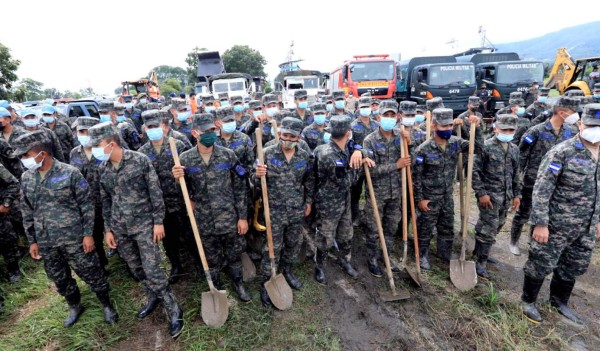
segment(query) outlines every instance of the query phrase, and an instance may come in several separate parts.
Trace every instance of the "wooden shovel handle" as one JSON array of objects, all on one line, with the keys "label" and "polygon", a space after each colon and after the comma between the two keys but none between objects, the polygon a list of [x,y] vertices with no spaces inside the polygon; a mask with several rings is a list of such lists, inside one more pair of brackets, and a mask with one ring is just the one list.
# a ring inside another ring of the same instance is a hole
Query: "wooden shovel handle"
[{"label": "wooden shovel handle", "polygon": [[464,206],[464,220],[462,224],[462,237],[463,243],[461,253],[461,261],[462,259],[464,262],[466,246],[465,243],[467,235],[468,222],[468,218],[470,210],[470,202],[472,182],[474,147],[475,134],[477,126],[473,124],[471,124],[470,128],[468,157],[467,176],[465,195]]},{"label": "wooden shovel handle", "polygon": [[[403,242],[406,242],[408,237],[407,208],[408,205],[407,200],[407,168],[405,167],[401,169],[402,202],[402,236]],[[407,149],[404,144],[404,142],[401,142],[401,156],[402,158],[406,157],[407,153]],[[401,131],[403,132],[405,131],[405,127],[401,124]],[[404,137],[401,138],[404,139]]]},{"label": "wooden shovel handle", "polygon": [[[262,192],[264,213],[267,235],[268,246],[269,254],[269,258],[273,261],[275,257],[272,233],[269,204],[266,177],[260,177],[261,181],[261,188]],[[257,127],[256,132],[257,154],[259,162],[259,165],[264,165],[264,157],[262,141],[262,129],[258,128]],[[275,128],[276,130],[276,124],[275,120],[273,120]]]},{"label": "wooden shovel handle", "polygon": [[431,121],[432,117],[431,115],[431,111],[426,111],[426,140],[429,140],[431,137]]},{"label": "wooden shovel handle", "polygon": [[[278,127],[277,120],[273,118],[271,122],[271,124],[273,127],[275,136],[274,137],[277,144],[279,143]],[[262,144],[262,140],[261,138],[261,142]]]},{"label": "wooden shovel handle", "polygon": [[[410,165],[406,167],[406,172],[408,183],[409,200],[411,209],[411,216],[413,232],[413,239],[414,245],[416,266],[417,272],[420,276],[420,260],[419,251],[418,234],[416,218],[416,212],[414,200],[414,194],[413,183],[412,178],[411,167]],[[405,138],[403,141],[405,149],[408,150],[408,143]]]}]

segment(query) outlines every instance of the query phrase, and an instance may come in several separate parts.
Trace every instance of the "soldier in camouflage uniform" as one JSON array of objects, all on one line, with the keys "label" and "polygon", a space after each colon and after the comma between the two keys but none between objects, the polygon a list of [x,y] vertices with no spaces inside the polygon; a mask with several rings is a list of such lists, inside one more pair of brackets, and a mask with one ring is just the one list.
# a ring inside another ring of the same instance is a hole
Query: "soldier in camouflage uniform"
[{"label": "soldier in camouflage uniform", "polygon": [[[294,276],[292,266],[298,262],[298,256],[302,243],[304,218],[310,215],[312,208],[314,185],[314,178],[311,168],[311,157],[309,153],[301,149],[297,145],[303,126],[302,121],[294,117],[285,117],[279,130],[280,143],[269,147],[264,150],[265,165],[257,165],[255,176],[258,178],[266,176],[268,191],[275,258],[275,263],[278,267],[281,258],[283,275],[291,287],[298,290],[302,287],[302,283]],[[260,292],[262,302],[266,306],[272,306],[264,285],[271,277],[271,271],[268,246],[265,245],[260,269],[263,279]],[[257,178],[255,184],[259,183]]]},{"label": "soldier in camouflage uniform", "polygon": [[195,142],[191,134],[191,107],[186,104],[185,100],[177,98],[173,98],[169,110],[172,116],[172,121],[170,126],[172,130],[176,131],[185,135],[189,139],[192,144]]},{"label": "soldier in camouflage uniform", "polygon": [[519,144],[520,154],[520,162],[519,160],[520,173],[523,174],[523,180],[521,204],[513,219],[511,230],[511,240],[509,248],[512,253],[516,255],[520,255],[520,250],[517,245],[522,231],[523,226],[528,220],[531,212],[532,194],[539,167],[543,157],[555,145],[573,137],[577,134],[577,128],[573,125],[579,118],[577,111],[579,104],[579,99],[568,97],[560,97],[553,108],[553,115],[549,121],[532,127],[523,136]]},{"label": "soldier in camouflage uniform", "polygon": [[117,248],[120,256],[127,264],[133,275],[142,282],[147,298],[147,303],[136,316],[141,319],[149,315],[156,307],[160,298],[168,315],[170,335],[174,337],[179,335],[183,326],[183,314],[169,285],[167,275],[160,266],[161,256],[158,244],[164,237],[163,223],[165,212],[163,197],[158,177],[150,161],[145,155],[138,152],[124,149],[119,143],[118,132],[111,123],[101,123],[89,129],[93,156],[103,162],[99,167],[102,207],[105,229],[105,240],[109,248]]},{"label": "soldier in camouflage uniform", "polygon": [[133,122],[135,127],[139,134],[142,132],[141,128],[142,124],[141,113],[142,113],[141,109],[140,109],[131,102],[129,102],[124,104],[125,108],[124,115],[127,119],[129,119]]},{"label": "soldier in camouflage uniform", "polygon": [[217,117],[214,122],[216,126],[220,130],[220,134],[215,144],[229,149],[233,151],[241,164],[246,169],[247,173],[251,171],[254,163],[254,146],[249,136],[236,130],[237,124],[233,111],[231,107],[223,107],[218,109],[216,113]]},{"label": "soldier in camouflage uniform", "polygon": [[[419,237],[420,263],[422,269],[431,270],[429,262],[429,246],[432,232],[437,228],[437,255],[442,261],[447,262],[451,259],[451,252],[454,236],[453,230],[454,214],[453,183],[457,168],[458,155],[468,151],[469,141],[452,135],[453,123],[453,110],[444,108],[433,109],[432,118],[432,138],[418,146],[414,152],[415,160],[413,171],[414,200],[418,205],[421,214],[418,219]],[[483,145],[483,138],[481,129],[477,127],[475,142],[475,153],[480,153]],[[473,116],[468,119],[470,124],[479,125],[479,119]]]},{"label": "soldier in camouflage uniform", "polygon": [[304,128],[302,132],[302,138],[309,146],[312,151],[319,145],[324,144],[324,136],[326,124],[326,108],[325,104],[321,103],[314,103],[311,107],[311,111],[313,114],[313,123]]},{"label": "soldier in camouflage uniform", "polygon": [[593,87],[592,98],[593,96],[593,102],[596,103],[600,103],[600,83],[596,83]]},{"label": "soldier in camouflage uniform", "polygon": [[486,266],[491,248],[495,242],[495,237],[504,225],[509,208],[514,211],[519,207],[521,185],[519,175],[519,148],[511,142],[517,128],[517,118],[511,115],[499,115],[496,120],[496,136],[485,141],[482,153],[474,157],[472,187],[478,200],[479,218],[475,228],[475,237],[476,241],[474,254],[477,258],[476,271],[479,276],[485,279],[490,279]]},{"label": "soldier in camouflage uniform", "polygon": [[[475,116],[481,120],[483,118],[482,114],[478,112],[478,107],[480,103],[480,98],[476,96],[470,96],[468,100],[467,109],[466,111],[458,115],[457,118],[463,122],[458,122],[461,128],[461,132],[462,136],[469,135],[470,128],[467,119],[471,116]],[[452,135],[457,135],[455,129]]]},{"label": "soldier in camouflage uniform", "polygon": [[13,229],[11,222],[10,212],[12,211],[14,205],[18,205],[19,191],[19,182],[0,162],[0,250],[7,268],[10,282],[15,282],[20,280],[19,263],[19,251],[17,245],[18,239],[17,234]]},{"label": "soldier in camouflage uniform", "polygon": [[585,273],[589,265],[596,242],[600,237],[600,187],[598,183],[600,172],[598,157],[600,142],[600,104],[590,104],[585,107],[579,126],[580,132],[577,136],[559,144],[550,150],[541,162],[533,192],[532,213],[529,222],[534,228],[528,259],[524,267],[524,280],[522,298],[524,313],[531,322],[539,323],[543,320],[535,305],[537,296],[546,276],[553,271],[553,276],[550,285],[550,304],[556,308],[559,313],[575,323],[584,324],[583,319],[574,311],[567,306],[577,277]]},{"label": "soldier in camouflage uniform", "polygon": [[315,274],[315,280],[321,284],[325,284],[326,280],[324,268],[324,262],[330,250],[337,244],[339,250],[338,261],[345,272],[351,277],[356,278],[358,274],[350,263],[353,233],[350,205],[351,199],[351,187],[358,177],[358,169],[363,162],[363,152],[358,149],[350,156],[351,150],[355,150],[351,141],[352,134],[350,117],[337,115],[330,118],[329,129],[331,133],[331,141],[315,154],[314,169],[317,189],[315,205],[317,211],[316,234],[315,239],[317,248]]},{"label": "soldier in camouflage uniform", "polygon": [[334,107],[333,100],[333,96],[330,94],[326,94],[321,97],[321,102],[326,104],[327,117],[329,120],[329,116],[332,111],[333,111]]},{"label": "soldier in camouflage uniform", "polygon": [[239,162],[233,151],[215,144],[217,137],[213,114],[204,113],[193,117],[193,134],[198,140],[196,147],[183,153],[181,157],[181,167],[173,167],[173,175],[177,178],[184,176],[190,192],[191,200],[195,206],[195,211],[212,279],[216,286],[221,289],[220,271],[226,259],[236,292],[243,302],[251,302],[251,296],[246,292],[242,279],[242,271],[241,254],[245,248],[245,235],[248,231],[246,195],[246,170]]},{"label": "soldier in camouflage uniform", "polygon": [[335,91],[332,93],[333,109],[329,114],[328,118],[331,118],[332,116],[341,115],[346,115],[350,117],[354,118],[354,114],[350,112],[345,110],[345,96],[344,91]]},{"label": "soldier in camouflage uniform", "polygon": [[[501,108],[497,111],[496,112],[495,117],[496,117],[502,114],[514,114],[513,110],[511,107],[512,104],[510,103],[511,99],[513,101],[516,99],[522,99],[523,97],[522,92],[518,91],[514,91],[516,92],[511,92],[509,95],[509,101],[508,106]],[[524,105],[524,100],[523,103]]]},{"label": "soldier in camouflage uniform", "polygon": [[511,110],[510,114],[514,115],[518,117],[517,122],[517,129],[514,138],[512,142],[516,145],[518,145],[523,135],[531,126],[531,121],[525,116],[524,99],[520,98],[509,100]]},{"label": "soldier in camouflage uniform", "polygon": [[133,110],[130,117],[134,122],[138,133],[141,133],[142,129],[143,121],[141,114],[148,109],[148,102],[146,93],[139,93],[136,98],[137,103],[133,106]]},{"label": "soldier in camouflage uniform", "polygon": [[536,125],[546,120],[537,120],[535,119],[549,109],[547,102],[548,97],[550,89],[542,87],[543,88],[539,88],[539,94],[534,102],[527,107],[525,111],[525,115],[531,122],[532,120],[532,125]]},{"label": "soldier in camouflage uniform", "polygon": [[[279,109],[276,95],[270,94],[265,94],[262,99],[262,113],[254,116],[254,118],[246,122],[242,127],[242,132],[252,138],[255,138],[255,133],[256,128],[261,127],[263,130],[262,137],[263,135],[263,145],[266,145],[270,140],[274,139],[274,132],[270,131],[272,130],[271,122],[277,113],[279,113]],[[254,143],[255,139],[253,139]]]},{"label": "soldier in camouflage uniform", "polygon": [[33,132],[39,130],[43,131],[46,135],[46,137],[50,140],[52,148],[53,157],[59,161],[64,163],[64,155],[60,141],[55,133],[49,129],[41,125],[39,118],[34,110],[30,109],[21,110],[22,119],[25,126],[23,129],[14,128],[13,135],[14,133],[13,139],[28,132]]},{"label": "soldier in camouflage uniform", "polygon": [[292,116],[299,119],[303,121],[304,128],[312,124],[314,120],[312,111],[308,107],[308,94],[306,90],[302,89],[294,91],[294,102],[296,107]]},{"label": "soldier in camouflage uniform", "polygon": [[137,150],[141,146],[142,142],[141,138],[139,134],[135,128],[131,127],[130,124],[125,122],[121,123],[117,123],[117,115],[115,107],[113,101],[102,101],[98,104],[99,106],[100,122],[109,122],[119,130],[119,134],[122,140],[130,150]]},{"label": "soldier in camouflage uniform", "polygon": [[[391,253],[393,237],[396,233],[402,217],[401,206],[401,174],[400,169],[410,165],[410,156],[401,158],[401,145],[404,141],[400,131],[396,129],[398,105],[395,101],[383,101],[380,106],[381,123],[378,129],[366,137],[363,144],[364,148],[376,164],[371,171],[372,182],[386,242],[388,253]],[[368,269],[373,276],[382,277],[383,273],[377,262],[378,250],[378,230],[370,197],[367,196],[365,208],[366,220],[366,245],[368,256]],[[408,138],[409,133],[405,131],[404,137]]]},{"label": "soldier in camouflage uniform", "polygon": [[[278,126],[281,124],[283,119],[287,117],[293,117],[294,112],[285,110],[275,113],[270,123],[271,125],[270,130],[271,136],[271,140],[262,146],[265,148],[276,144],[276,139],[274,138],[275,134],[273,123],[276,121]],[[302,149],[309,153],[312,153],[311,149],[307,142],[302,139],[298,140],[298,148]]]},{"label": "soldier in camouflage uniform", "polygon": [[400,104],[401,119],[401,123],[410,136],[409,138],[411,145],[415,148],[426,140],[426,133],[421,130],[416,124],[417,106],[416,102],[408,101],[402,101]]},{"label": "soldier in camouflage uniform", "polygon": [[[116,123],[118,124],[123,123],[127,123],[133,128],[137,130],[137,128],[133,120],[125,115],[125,104],[119,103],[115,103],[114,106],[116,113]],[[139,134],[142,131],[138,131]]]},{"label": "soldier in camouflage uniform", "polygon": [[250,115],[245,113],[246,109],[245,107],[244,100],[241,96],[234,96],[231,98],[233,115],[234,115],[236,123],[236,129],[239,130],[244,123],[251,119]]},{"label": "soldier in camouflage uniform", "polygon": [[46,105],[42,107],[41,113],[42,113],[43,126],[53,131],[56,135],[61,145],[61,148],[63,152],[63,156],[64,162],[69,162],[69,157],[70,151],[74,146],[74,139],[73,134],[69,126],[62,122],[56,119],[56,109],[50,105]]},{"label": "soldier in camouflage uniform", "polygon": [[173,116],[169,110],[163,109],[159,111],[159,115],[161,123],[161,127],[165,130],[165,137],[167,138],[172,137],[180,141],[184,144],[186,151],[192,148],[193,146],[190,140],[186,135],[171,128],[171,124],[173,119]]},{"label": "soldier in camouflage uniform", "polygon": [[43,259],[46,274],[55,284],[60,295],[64,296],[69,305],[69,313],[64,322],[64,327],[70,327],[76,322],[83,311],[80,299],[80,292],[76,282],[71,275],[71,268],[95,292],[103,307],[105,322],[112,324],[116,323],[118,317],[110,302],[107,277],[99,262],[98,257],[94,250],[93,229],[93,212],[92,203],[89,198],[89,184],[78,170],[53,158],[51,142],[42,130],[23,135],[15,140],[15,156],[20,157],[27,171],[22,175],[21,194],[21,202],[24,224],[30,245],[30,253],[33,259]]}]

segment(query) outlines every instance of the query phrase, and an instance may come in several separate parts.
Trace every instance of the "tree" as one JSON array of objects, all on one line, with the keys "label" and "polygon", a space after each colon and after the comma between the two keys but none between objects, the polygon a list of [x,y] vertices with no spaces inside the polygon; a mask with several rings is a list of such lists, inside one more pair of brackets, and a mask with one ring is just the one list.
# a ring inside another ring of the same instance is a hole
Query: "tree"
[{"label": "tree", "polygon": [[85,97],[92,97],[96,95],[95,91],[90,87],[86,88],[81,88],[78,93],[80,96]]},{"label": "tree", "polygon": [[161,92],[161,95],[166,96],[167,96],[171,93],[175,93],[177,96],[182,90],[182,86],[177,79],[171,78],[162,83],[159,83],[159,87]]},{"label": "tree", "polygon": [[[198,81],[197,76],[197,71],[198,65],[197,60],[197,54],[208,50],[205,48],[199,48],[196,46],[192,51],[187,54],[185,61],[187,65],[186,69],[188,80],[188,84],[193,85]],[[162,88],[161,91],[162,93]]]},{"label": "tree", "polygon": [[23,91],[22,97],[24,100],[39,100],[45,98],[43,91],[43,83],[30,78],[24,78],[17,84],[17,90]]},{"label": "tree", "polygon": [[233,73],[246,73],[252,76],[258,76],[264,78],[268,75],[264,72],[264,67],[268,61],[261,55],[259,51],[253,49],[246,45],[234,45],[233,47],[225,51],[223,55],[223,59],[226,72]]},{"label": "tree", "polygon": [[0,99],[8,99],[11,97],[10,90],[12,87],[12,83],[14,83],[18,78],[15,72],[16,72],[20,64],[20,61],[12,58],[10,51],[7,47],[0,43]]},{"label": "tree", "polygon": [[43,90],[43,95],[47,98],[59,98],[63,95],[62,94],[58,89],[54,88],[48,88]]},{"label": "tree", "polygon": [[73,92],[69,90],[67,90],[63,93],[63,97],[66,98],[81,99],[82,96],[81,95],[79,92]]},{"label": "tree", "polygon": [[179,81],[181,85],[186,85],[187,81],[189,80],[188,75],[186,70],[180,67],[171,66],[167,65],[162,65],[153,68],[152,71],[156,72],[159,83],[164,82],[171,78],[175,79]]}]

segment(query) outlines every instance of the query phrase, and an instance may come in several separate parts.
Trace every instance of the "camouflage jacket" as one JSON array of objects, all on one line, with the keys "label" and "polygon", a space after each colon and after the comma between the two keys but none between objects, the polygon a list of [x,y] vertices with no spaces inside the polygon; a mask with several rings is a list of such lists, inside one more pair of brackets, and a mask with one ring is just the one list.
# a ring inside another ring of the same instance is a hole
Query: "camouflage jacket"
[{"label": "camouflage jacket", "polygon": [[593,232],[600,219],[600,187],[598,181],[600,177],[600,164],[593,159],[591,153],[583,144],[577,134],[577,136],[559,144],[548,152],[542,161],[539,169],[533,192],[532,214],[529,221],[533,225],[550,226],[551,230],[569,233]]},{"label": "camouflage jacket", "polygon": [[[134,228],[149,223],[156,225],[163,224],[165,209],[161,187],[158,177],[148,158],[143,154],[129,150],[123,150],[123,155],[118,169],[109,161],[102,162],[99,168],[103,217],[106,231],[111,231],[116,227]],[[114,233],[118,235],[124,235],[128,233]]]},{"label": "camouflage jacket", "polygon": [[[12,174],[0,163],[0,205],[8,205],[8,207],[12,206],[19,197],[19,183],[16,177]],[[1,216],[5,215],[0,215]]]},{"label": "camouflage jacket", "polygon": [[[280,218],[287,217],[290,221],[294,220],[298,221],[303,219],[306,205],[313,203],[314,193],[314,176],[311,169],[311,158],[309,153],[298,147],[290,160],[288,161],[282,150],[280,145],[274,145],[264,149],[264,157],[267,168],[267,184],[270,210],[272,215]],[[260,184],[260,180],[255,178],[253,183]]]},{"label": "camouflage jacket", "polygon": [[293,110],[291,117],[294,117],[299,119],[303,121],[304,123],[304,127],[306,127],[314,123],[314,117],[312,111],[309,110],[311,109],[306,109],[305,112],[304,116],[300,116],[300,115],[297,110]]},{"label": "camouflage jacket", "polygon": [[[254,144],[256,144],[256,139],[255,130],[259,127],[259,123],[253,119],[248,120],[241,128],[241,132],[249,136]],[[274,136],[271,133],[271,128],[270,124],[264,123],[260,123],[260,127],[262,128],[262,133],[263,145],[267,146],[266,145],[269,141],[274,140]]]},{"label": "camouflage jacket", "polygon": [[315,176],[316,198],[316,203],[318,210],[322,213],[327,213],[338,209],[345,200],[350,191],[351,186],[357,181],[359,172],[349,166],[350,157],[350,151],[348,147],[341,149],[332,139],[329,143],[318,147],[318,151],[314,155],[313,167]]},{"label": "camouflage jacket", "polygon": [[176,131],[186,136],[190,142],[190,143],[194,143],[194,139],[191,133],[192,132],[192,128],[191,123],[186,122],[176,123],[173,121],[171,121],[170,126],[171,130]]},{"label": "camouflage jacket", "polygon": [[121,122],[116,125],[116,127],[121,133],[122,140],[124,140],[130,150],[137,150],[141,146],[143,141],[142,138],[136,129],[132,127],[129,123],[125,122]]},{"label": "camouflage jacket", "polygon": [[318,146],[324,144],[324,130],[320,130],[317,126],[316,123],[312,123],[312,124],[304,128],[302,134],[302,138],[309,146],[310,150],[314,150]]},{"label": "camouflage jacket", "polygon": [[[180,186],[176,182],[171,170],[175,165],[168,138],[163,138],[163,143],[159,154],[151,142],[145,143],[138,151],[148,157],[152,165],[158,176],[163,196],[165,208],[167,213],[172,213],[185,210],[185,206],[183,197]],[[175,140],[176,145],[179,155],[185,151],[185,146],[180,140]]]},{"label": "camouflage jacket", "polygon": [[552,147],[561,142],[569,139],[577,134],[577,127],[565,124],[563,124],[559,132],[558,136],[554,134],[554,130],[550,121],[533,126],[525,133],[520,141],[519,147],[520,151],[520,172],[524,174],[523,187],[533,187],[537,176],[538,169],[542,160],[545,155]]},{"label": "camouflage jacket", "polygon": [[236,130],[240,131],[241,132],[243,128],[241,127],[252,118],[249,114],[245,113],[243,113],[240,119],[237,119],[236,117]]},{"label": "camouflage jacket", "polygon": [[182,142],[184,145],[186,151],[192,148],[193,146],[188,137],[182,133],[181,133],[170,128],[165,137],[167,138],[172,137]]},{"label": "camouflage jacket", "polygon": [[482,153],[474,156],[472,187],[477,198],[481,197],[485,195],[489,195],[495,205],[500,205],[505,201],[512,201],[513,198],[521,196],[521,184],[518,170],[519,156],[519,151],[518,147],[511,143],[507,143],[508,147],[506,151],[499,139],[495,137],[485,140]]},{"label": "camouflage jacket", "polygon": [[524,117],[518,117],[517,122],[517,127],[512,143],[518,146],[522,137],[527,131],[531,126],[531,124],[530,120]]},{"label": "camouflage jacket", "polygon": [[[301,139],[298,142],[298,147],[303,150],[309,153],[310,154],[312,154],[312,152],[308,143]],[[274,138],[262,146],[265,148],[275,145],[276,145],[276,142]]]},{"label": "camouflage jacket", "polygon": [[[38,126],[35,130],[40,130],[46,133],[47,138],[51,141],[52,145],[52,149],[53,157],[61,162],[65,161],[63,152],[61,144],[56,134],[51,130],[47,128],[42,126]],[[21,135],[31,132],[26,129],[21,129],[17,131],[16,127],[12,134],[10,139],[16,138]]]},{"label": "camouflage jacket", "polygon": [[369,123],[370,124],[366,125],[362,122],[360,117],[355,119],[351,123],[352,136],[352,140],[357,144],[362,146],[365,138],[370,134],[378,129],[379,123],[373,119],[369,119]]},{"label": "camouflage jacket", "polygon": [[61,148],[63,152],[64,163],[69,161],[70,150],[71,151],[75,145],[74,136],[72,131],[70,127],[63,122],[57,121],[54,128],[50,128],[46,123],[45,127],[53,131],[56,135],[61,145]]},{"label": "camouflage jacket", "polygon": [[245,169],[247,173],[251,171],[253,166],[254,160],[254,154],[252,140],[246,135],[238,131],[234,131],[231,136],[229,140],[225,140],[222,136],[217,139],[215,144],[224,147],[233,151],[241,164]]},{"label": "camouflage jacket", "polygon": [[23,223],[27,237],[30,243],[36,243],[44,247],[56,247],[68,244],[80,243],[84,236],[91,236],[93,232],[94,214],[93,205],[90,199],[90,191],[88,183],[80,172],[74,167],[54,159],[51,167],[42,180],[39,171],[24,171],[21,181],[21,208],[23,216]]},{"label": "camouflage jacket", "polygon": [[234,152],[221,146],[215,146],[207,166],[202,159],[197,147],[187,151],[181,155],[181,164],[186,167],[185,176],[191,199],[195,204],[195,210],[201,234],[218,235],[237,233],[237,221],[241,219],[247,219],[247,212],[246,181],[247,173],[236,157]]},{"label": "camouflage jacket", "polygon": [[543,113],[544,111],[548,110],[547,104],[543,104],[536,101],[527,107],[525,111],[525,115],[530,121],[534,121],[536,117],[537,117]]},{"label": "camouflage jacket", "polygon": [[133,122],[138,133],[141,133],[142,131],[143,120],[141,115],[142,115],[143,110],[137,107],[135,107],[130,114],[126,109],[125,114],[126,118],[130,118]]},{"label": "camouflage jacket", "polygon": [[[462,153],[468,153],[469,141],[455,136],[451,136],[444,149],[437,144],[433,137],[416,148],[414,155],[412,174],[415,201],[428,200],[452,195],[454,177],[457,171],[458,154]],[[483,138],[481,128],[477,128],[475,134],[474,153],[479,154],[483,147]]]},{"label": "camouflage jacket", "polygon": [[71,150],[70,157],[70,164],[79,170],[87,181],[90,186],[90,198],[98,209],[101,207],[102,203],[100,195],[100,179],[98,171],[101,161],[95,159],[92,154],[89,160],[82,146],[77,146]]},{"label": "camouflage jacket", "polygon": [[[457,118],[459,118],[464,121],[463,122],[461,129],[462,137],[468,136],[470,131],[470,122],[467,121],[467,118],[471,116],[473,114],[472,112],[468,110],[458,115]],[[475,115],[481,119],[484,118],[482,114],[478,112],[475,112]],[[456,126],[453,131],[453,135],[457,135],[457,131]],[[510,111],[507,112],[510,113]]]},{"label": "camouflage jacket", "polygon": [[385,199],[397,199],[401,197],[401,170],[396,167],[396,162],[401,156],[401,144],[403,140],[398,130],[394,129],[389,140],[382,134],[379,128],[367,136],[364,141],[363,146],[372,159],[377,164],[370,170],[374,191],[379,202]]},{"label": "camouflage jacket", "polygon": [[0,163],[14,176],[19,180],[23,172],[22,164],[18,158],[14,157],[12,153],[14,150],[11,145],[2,138],[0,138]]}]

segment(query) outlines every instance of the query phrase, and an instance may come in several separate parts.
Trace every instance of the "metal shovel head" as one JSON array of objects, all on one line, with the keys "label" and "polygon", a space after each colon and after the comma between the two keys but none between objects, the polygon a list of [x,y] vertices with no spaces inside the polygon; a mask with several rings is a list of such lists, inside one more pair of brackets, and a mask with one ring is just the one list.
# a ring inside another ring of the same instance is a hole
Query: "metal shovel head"
[{"label": "metal shovel head", "polygon": [[291,288],[287,282],[282,274],[278,274],[274,277],[271,277],[265,284],[265,288],[271,301],[276,308],[280,310],[285,310],[289,309],[292,305],[293,299],[293,293]]},{"label": "metal shovel head", "polygon": [[462,261],[458,259],[452,259],[450,262],[450,278],[452,282],[458,290],[463,291],[467,291],[473,288],[477,283],[477,277],[475,265],[475,262],[471,261]]},{"label": "metal shovel head", "polygon": [[385,290],[379,291],[379,295],[382,300],[386,302],[390,302],[395,301],[409,299],[411,296],[409,291],[405,289],[397,288],[396,287],[395,294],[393,291],[389,290]]},{"label": "metal shovel head", "polygon": [[421,282],[418,273],[415,271],[414,271],[408,267],[405,266],[405,271],[410,277],[413,282],[420,287],[421,287]]},{"label": "metal shovel head", "polygon": [[243,252],[241,256],[242,264],[242,268],[243,282],[247,282],[255,278],[256,276],[256,268],[254,263],[246,252]]},{"label": "metal shovel head", "polygon": [[216,328],[221,327],[226,321],[228,317],[228,302],[225,290],[217,290],[215,289],[210,291],[202,293],[201,300],[201,315],[204,322],[209,326]]}]

